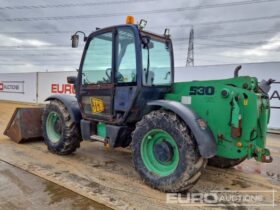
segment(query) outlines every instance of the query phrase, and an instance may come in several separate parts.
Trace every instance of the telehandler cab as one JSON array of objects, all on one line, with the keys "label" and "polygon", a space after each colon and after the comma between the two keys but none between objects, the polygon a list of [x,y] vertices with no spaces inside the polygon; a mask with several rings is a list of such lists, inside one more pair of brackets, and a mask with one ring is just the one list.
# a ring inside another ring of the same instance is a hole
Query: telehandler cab
[{"label": "telehandler cab", "polygon": [[[62,155],[70,154],[79,147],[81,141],[99,141],[113,148],[130,146],[132,150],[132,158],[136,170],[144,181],[154,188],[167,192],[177,192],[187,190],[197,182],[208,161],[212,165],[219,167],[230,167],[238,164],[246,159],[254,158],[258,161],[267,162],[272,162],[269,150],[265,148],[267,127],[270,110],[268,93],[272,80],[264,81],[259,85],[256,78],[247,76],[238,77],[239,68],[236,69],[234,78],[211,81],[198,81],[174,83],[174,63],[172,43],[167,29],[163,36],[148,32],[143,29],[146,22],[142,20],[138,25],[133,23],[133,17],[128,17],[126,24],[96,30],[87,37],[84,35],[85,45],[77,77],[67,77],[68,83],[75,84],[76,97],[67,95],[55,95],[45,99],[49,102],[44,109],[42,116],[42,129],[44,140],[51,152]],[[72,36],[72,47],[78,47],[79,36],[78,32]],[[6,135],[10,134],[7,128]]]}]

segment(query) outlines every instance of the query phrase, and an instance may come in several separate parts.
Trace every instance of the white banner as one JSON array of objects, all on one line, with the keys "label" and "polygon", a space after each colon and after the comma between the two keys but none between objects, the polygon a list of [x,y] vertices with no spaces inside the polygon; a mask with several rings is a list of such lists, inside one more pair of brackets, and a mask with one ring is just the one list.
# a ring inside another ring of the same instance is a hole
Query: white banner
[{"label": "white banner", "polygon": [[44,103],[44,100],[51,95],[60,94],[67,94],[74,95],[75,93],[74,86],[70,84],[67,83],[67,76],[77,76],[77,72],[75,71],[67,71],[63,72],[54,72],[38,73],[38,103]]},{"label": "white banner", "polygon": [[0,100],[7,100],[14,101],[27,102],[36,103],[37,101],[37,74],[36,72],[34,73],[16,73],[0,74]]}]

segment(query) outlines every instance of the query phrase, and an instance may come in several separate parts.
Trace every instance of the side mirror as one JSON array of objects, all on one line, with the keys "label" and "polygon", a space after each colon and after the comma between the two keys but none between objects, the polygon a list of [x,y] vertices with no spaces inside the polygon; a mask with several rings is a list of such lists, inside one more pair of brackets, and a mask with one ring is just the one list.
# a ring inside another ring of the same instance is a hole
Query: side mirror
[{"label": "side mirror", "polygon": [[75,76],[68,76],[67,79],[67,83],[71,84],[75,84],[77,79],[77,77]]},{"label": "side mirror", "polygon": [[142,43],[144,46],[144,48],[147,48],[150,42],[150,37],[146,36],[142,36]]},{"label": "side mirror", "polygon": [[150,37],[148,36],[143,36],[142,39],[142,43],[144,46],[144,48],[152,49],[154,46],[153,42],[150,41]]},{"label": "side mirror", "polygon": [[72,48],[77,48],[78,47],[79,39],[79,35],[75,34],[74,35],[73,34],[71,38],[72,42]]},{"label": "side mirror", "polygon": [[148,45],[148,47],[149,49],[153,49],[154,47],[154,43],[150,41]]}]

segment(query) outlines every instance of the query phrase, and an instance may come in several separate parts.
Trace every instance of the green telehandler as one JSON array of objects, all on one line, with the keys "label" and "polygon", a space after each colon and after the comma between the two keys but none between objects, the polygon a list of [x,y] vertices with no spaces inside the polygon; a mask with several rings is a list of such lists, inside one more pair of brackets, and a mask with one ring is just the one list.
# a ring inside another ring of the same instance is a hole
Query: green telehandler
[{"label": "green telehandler", "polygon": [[[54,95],[47,98],[48,103],[39,114],[42,118],[42,135],[49,150],[55,154],[66,155],[74,152],[80,145],[81,141],[95,141],[102,142],[112,148],[119,147],[131,147],[134,167],[144,181],[152,187],[165,192],[176,192],[188,190],[198,181],[207,163],[213,166],[225,168],[234,166],[246,159],[254,158],[258,161],[265,162],[272,162],[269,150],[265,147],[267,127],[270,111],[268,92],[273,80],[259,82],[256,78],[248,76],[238,76],[239,66],[235,70],[233,78],[221,80],[182,82],[174,83],[174,63],[172,42],[167,28],[162,36],[143,30],[147,21],[141,20],[139,24],[134,24],[134,17],[128,16],[126,24],[98,29],[87,37],[83,32],[79,31],[72,36],[72,47],[78,47],[79,33],[83,34],[85,45],[77,77],[72,76],[67,78],[68,83],[75,85],[76,95]],[[5,133],[11,136],[16,129],[11,129],[11,122]],[[25,109],[25,116],[34,114],[34,109]],[[31,138],[30,133],[17,138],[24,139]]]}]

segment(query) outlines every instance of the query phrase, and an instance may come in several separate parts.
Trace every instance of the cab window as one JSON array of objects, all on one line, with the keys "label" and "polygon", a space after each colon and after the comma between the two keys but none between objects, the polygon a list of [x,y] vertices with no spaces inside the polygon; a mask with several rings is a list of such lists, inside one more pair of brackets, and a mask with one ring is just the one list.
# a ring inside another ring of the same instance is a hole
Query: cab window
[{"label": "cab window", "polygon": [[143,63],[142,77],[143,85],[148,86],[155,86],[159,85],[167,86],[171,85],[172,74],[171,67],[171,48],[170,43],[163,40],[162,41],[151,38],[150,37],[149,46],[146,46],[142,45],[142,65]]},{"label": "cab window", "polygon": [[132,83],[136,82],[136,56],[135,39],[133,30],[129,28],[120,28],[119,30],[118,28],[117,39],[117,66],[115,76],[115,81],[119,84]]},{"label": "cab window", "polygon": [[110,33],[106,33],[99,35],[95,36],[90,42],[87,50],[83,65],[82,72],[82,83],[83,85],[90,84],[94,84],[111,83],[112,55],[112,51],[113,47],[112,41],[113,39],[112,32],[108,32]]}]

